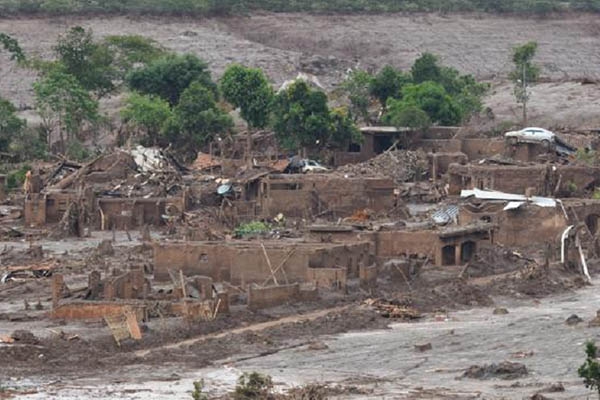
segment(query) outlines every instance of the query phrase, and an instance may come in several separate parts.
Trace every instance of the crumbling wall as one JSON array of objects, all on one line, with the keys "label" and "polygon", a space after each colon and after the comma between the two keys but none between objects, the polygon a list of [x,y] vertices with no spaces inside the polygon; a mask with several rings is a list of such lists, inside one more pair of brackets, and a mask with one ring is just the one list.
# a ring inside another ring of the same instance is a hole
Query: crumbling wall
[{"label": "crumbling wall", "polygon": [[250,285],[248,289],[248,308],[251,310],[258,310],[285,304],[289,302],[297,301],[300,296],[300,285],[296,283],[289,285],[285,285],[273,286],[262,288],[255,285]]},{"label": "crumbling wall", "polygon": [[316,287],[339,290],[345,290],[347,283],[347,271],[342,268],[308,268],[306,280],[314,284]]},{"label": "crumbling wall", "polygon": [[330,215],[334,217],[343,217],[351,215],[355,210],[367,208],[376,211],[388,210],[394,205],[394,184],[390,179],[382,178],[346,178],[337,175],[323,174],[321,176],[293,175],[285,176],[281,175],[266,178],[268,183],[267,196],[262,199],[262,209],[265,217],[271,217],[280,213],[293,217],[305,217],[321,215]]},{"label": "crumbling wall", "polygon": [[424,257],[428,256],[433,258],[438,244],[438,238],[435,231],[383,231],[377,233],[376,246],[376,257],[385,259],[390,258],[395,258],[402,255],[406,256],[417,255]]},{"label": "crumbling wall", "polygon": [[553,208],[545,208],[532,205],[527,205],[514,210],[500,211],[497,216],[496,221],[498,228],[494,234],[495,242],[511,247],[523,247],[533,245],[541,245],[547,243],[554,243],[558,245],[557,239],[567,226],[571,224],[565,220],[563,212],[559,207]]},{"label": "crumbling wall", "polygon": [[[278,243],[266,243],[264,252],[259,242],[231,242],[225,243],[203,242],[190,242],[186,243],[154,243],[154,278],[161,281],[169,280],[169,269],[175,272],[181,269],[186,276],[199,275],[209,276],[216,281],[229,281],[234,284],[263,283],[268,279],[272,279],[271,267],[276,272],[275,276],[279,283],[288,282],[305,282],[308,266],[329,267],[341,267],[350,271],[352,275],[357,276],[359,265],[370,263],[371,252],[370,243],[333,244],[317,243],[288,244]],[[267,256],[271,266],[267,261]]]},{"label": "crumbling wall", "polygon": [[46,221],[46,199],[44,194],[30,194],[28,198],[25,200],[24,207],[24,218],[26,226],[32,226],[37,227],[45,225]]},{"label": "crumbling wall", "polygon": [[597,183],[600,172],[600,168],[581,165],[535,165],[521,166],[479,165],[465,165],[451,164],[448,169],[449,177],[449,194],[458,195],[462,189],[489,189],[518,194],[525,194],[528,188],[533,188],[534,194],[544,196],[559,196],[570,197],[582,194],[584,190],[590,190]]},{"label": "crumbling wall", "polygon": [[377,283],[378,273],[378,269],[377,265],[373,265],[369,266],[361,266],[359,272],[360,284],[361,288],[365,288],[366,289],[375,287]]}]

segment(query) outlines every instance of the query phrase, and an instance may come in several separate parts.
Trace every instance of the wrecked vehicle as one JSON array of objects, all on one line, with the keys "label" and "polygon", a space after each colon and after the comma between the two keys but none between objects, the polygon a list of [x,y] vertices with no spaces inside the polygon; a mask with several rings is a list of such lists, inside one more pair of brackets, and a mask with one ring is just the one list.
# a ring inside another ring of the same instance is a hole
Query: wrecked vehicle
[{"label": "wrecked vehicle", "polygon": [[555,143],[556,135],[552,132],[542,128],[530,127],[517,131],[510,131],[505,133],[505,137],[511,144],[515,144],[523,142],[526,143],[538,143],[543,145],[544,147],[549,148],[552,143]]}]

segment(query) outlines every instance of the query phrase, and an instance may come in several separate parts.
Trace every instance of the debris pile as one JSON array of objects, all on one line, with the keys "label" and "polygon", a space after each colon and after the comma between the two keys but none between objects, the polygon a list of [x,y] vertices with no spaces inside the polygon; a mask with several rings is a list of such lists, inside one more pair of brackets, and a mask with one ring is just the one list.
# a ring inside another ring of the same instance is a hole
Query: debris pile
[{"label": "debris pile", "polygon": [[73,172],[71,164],[60,163],[50,175],[47,181],[47,187],[55,189],[77,189],[83,187],[92,187],[97,192],[116,197],[161,197],[178,193],[181,186],[181,168],[175,161],[161,150],[139,146],[133,150],[129,151],[121,150],[102,155]]},{"label": "debris pile", "polygon": [[375,176],[388,177],[394,179],[397,183],[409,181],[419,178],[427,173],[429,164],[426,154],[422,151],[415,151],[397,150],[385,152],[365,162],[357,164],[351,164],[340,167],[337,171],[350,177],[359,176]]},{"label": "debris pile", "polygon": [[382,317],[387,318],[406,320],[414,320],[422,317],[420,313],[414,308],[401,304],[403,302],[395,301],[390,301],[382,299],[368,299],[363,302],[366,305],[374,308]]}]

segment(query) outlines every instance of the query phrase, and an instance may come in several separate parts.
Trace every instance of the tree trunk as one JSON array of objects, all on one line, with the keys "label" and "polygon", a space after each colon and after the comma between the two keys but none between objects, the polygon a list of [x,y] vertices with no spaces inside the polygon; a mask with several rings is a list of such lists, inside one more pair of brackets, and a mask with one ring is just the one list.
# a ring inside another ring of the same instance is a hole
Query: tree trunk
[{"label": "tree trunk", "polygon": [[251,169],[253,165],[252,156],[252,130],[250,126],[248,126],[247,136],[246,149],[246,155],[247,165],[248,169]]}]

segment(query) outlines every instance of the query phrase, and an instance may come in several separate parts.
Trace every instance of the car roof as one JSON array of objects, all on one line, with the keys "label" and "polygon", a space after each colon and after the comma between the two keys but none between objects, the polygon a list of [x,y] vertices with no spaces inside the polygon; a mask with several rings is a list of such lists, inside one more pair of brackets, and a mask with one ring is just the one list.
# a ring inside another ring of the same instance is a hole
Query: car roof
[{"label": "car roof", "polygon": [[529,130],[539,130],[547,132],[551,132],[548,130],[543,128],[535,127],[527,127],[522,129],[524,130],[522,131]]}]

